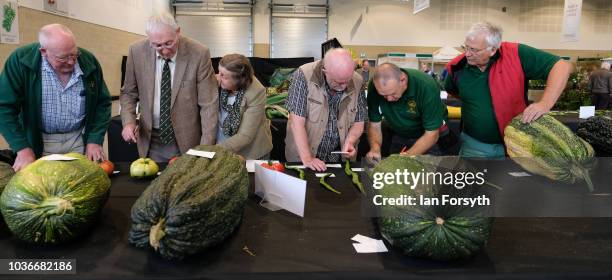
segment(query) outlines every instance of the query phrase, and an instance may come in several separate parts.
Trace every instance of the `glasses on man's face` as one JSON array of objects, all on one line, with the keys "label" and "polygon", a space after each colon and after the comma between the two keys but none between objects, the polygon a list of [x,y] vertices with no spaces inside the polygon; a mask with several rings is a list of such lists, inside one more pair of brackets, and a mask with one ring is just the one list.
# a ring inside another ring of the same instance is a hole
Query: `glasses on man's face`
[{"label": "glasses on man's face", "polygon": [[176,43],[177,42],[176,38],[174,39],[173,39],[161,44],[157,43],[150,42],[150,46],[155,49],[158,50],[165,49],[169,49],[173,47]]},{"label": "glasses on man's face", "polygon": [[81,54],[82,53],[78,52],[75,54],[71,54],[63,56],[57,56],[53,55],[53,57],[56,61],[61,63],[65,63],[69,61],[76,61]]},{"label": "glasses on man's face", "polygon": [[467,45],[461,45],[461,47],[464,53],[478,54],[479,53],[488,48],[478,49],[474,48],[466,46]]}]

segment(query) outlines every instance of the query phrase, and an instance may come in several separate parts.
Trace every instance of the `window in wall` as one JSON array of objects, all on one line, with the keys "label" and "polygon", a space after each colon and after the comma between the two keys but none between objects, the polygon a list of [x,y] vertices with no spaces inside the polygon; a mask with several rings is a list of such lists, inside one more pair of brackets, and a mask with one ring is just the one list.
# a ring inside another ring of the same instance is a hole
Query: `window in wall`
[{"label": "window in wall", "polygon": [[[609,0],[599,0],[594,2],[594,8],[592,11],[594,14],[594,31],[596,34],[601,33],[608,33],[608,34],[612,33],[612,2]],[[585,7],[583,5],[583,10]]]},{"label": "window in wall", "polygon": [[252,14],[253,1],[244,1],[220,2],[206,1],[195,3],[192,1],[174,1],[173,4],[176,9],[176,19],[181,27],[181,33],[204,44],[209,47],[212,57],[221,57],[226,54],[233,53],[238,53],[247,56],[253,56]]},{"label": "window in wall", "polygon": [[561,32],[561,29],[563,20],[564,0],[520,0],[519,5],[519,31],[524,32]]},{"label": "window in wall", "polygon": [[271,36],[270,57],[275,58],[306,57],[313,57],[317,59],[321,57],[321,44],[327,40],[328,10],[328,1],[324,0],[312,1],[272,1],[270,5],[271,13]]},{"label": "window in wall", "polygon": [[440,16],[440,30],[466,30],[470,28],[472,24],[486,20],[487,10],[487,0],[456,0],[452,1],[441,1]]}]

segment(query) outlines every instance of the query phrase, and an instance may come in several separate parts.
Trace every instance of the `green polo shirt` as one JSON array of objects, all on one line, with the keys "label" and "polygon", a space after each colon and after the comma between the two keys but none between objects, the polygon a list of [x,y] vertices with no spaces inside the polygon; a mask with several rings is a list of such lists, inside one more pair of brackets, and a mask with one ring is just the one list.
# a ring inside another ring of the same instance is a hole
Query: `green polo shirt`
[{"label": "green polo shirt", "polygon": [[[449,74],[445,81],[445,88],[448,90],[453,90],[458,93],[462,102],[462,111],[463,131],[479,141],[492,144],[503,143],[503,140],[499,132],[498,125],[493,109],[492,100],[490,92],[488,76],[490,71],[490,65],[496,61],[499,57],[499,52],[492,57],[485,71],[483,72],[475,66],[470,65],[466,63],[464,70],[458,81],[458,89],[455,89]],[[550,71],[554,65],[561,58],[559,57],[523,44],[519,44],[518,51],[522,67],[526,80],[546,80]]]},{"label": "green polo shirt", "polygon": [[368,113],[370,122],[379,122],[384,118],[394,132],[404,137],[411,138],[418,138],[422,136],[425,131],[434,131],[441,127],[444,121],[447,121],[447,112],[446,107],[442,102],[440,98],[440,90],[438,84],[431,76],[414,69],[401,69],[408,77],[408,86],[400,99],[395,102],[389,102],[379,95],[372,80],[369,82],[367,99],[368,103]]}]

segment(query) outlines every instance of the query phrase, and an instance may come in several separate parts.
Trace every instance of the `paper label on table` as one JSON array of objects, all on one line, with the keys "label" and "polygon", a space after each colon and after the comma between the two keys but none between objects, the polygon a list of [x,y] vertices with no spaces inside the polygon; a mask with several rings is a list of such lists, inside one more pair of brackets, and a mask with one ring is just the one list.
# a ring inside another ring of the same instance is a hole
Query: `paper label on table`
[{"label": "paper label on table", "polygon": [[269,204],[282,208],[301,217],[304,217],[304,211],[306,192],[306,181],[277,171],[267,169],[259,165],[254,165],[255,171],[255,194],[259,196]]},{"label": "paper label on table", "polygon": [[287,168],[295,168],[304,169],[307,168],[303,165],[287,165]]},{"label": "paper label on table", "polygon": [[214,157],[215,153],[216,152],[198,151],[200,150],[189,149],[186,154],[195,156],[208,158],[211,159]]},{"label": "paper label on table", "polygon": [[366,236],[364,236],[360,234],[356,234],[355,236],[350,239],[356,242],[362,243],[366,243],[371,242],[377,240]]},{"label": "paper label on table", "polygon": [[342,165],[340,164],[326,164],[326,167],[331,168],[342,168]]},{"label": "paper label on table", "polygon": [[117,170],[116,170],[112,172],[114,173],[112,174],[118,174],[121,172]]},{"label": "paper label on table", "polygon": [[263,163],[268,163],[270,162],[275,163],[279,163],[279,161],[277,160],[272,161],[260,160],[247,160],[246,163],[246,167],[248,172],[250,173],[254,173],[255,171],[255,165],[260,165]]},{"label": "paper label on table", "polygon": [[509,172],[508,174],[515,177],[524,177],[531,176],[531,174],[524,172]]},{"label": "paper label on table", "polygon": [[440,91],[440,98],[443,99],[447,99],[448,97],[448,93],[445,91]]},{"label": "paper label on table", "polygon": [[359,253],[372,253],[389,252],[382,240],[379,240],[358,234],[350,239],[358,243],[353,243],[355,250]]},{"label": "paper label on table", "polygon": [[586,119],[595,115],[595,106],[581,106],[579,112],[579,118],[582,119]]},{"label": "paper label on table", "polygon": [[353,243],[353,245],[357,253],[381,253],[388,252],[388,250],[382,240],[377,240],[376,242],[370,243]]},{"label": "paper label on table", "polygon": [[327,177],[336,177],[335,174],[331,173],[315,173],[315,176],[318,178],[320,178],[325,176],[329,174],[331,175]]},{"label": "paper label on table", "polygon": [[354,172],[363,172],[364,170],[364,168],[352,168],[350,169]]},{"label": "paper label on table", "polygon": [[77,158],[66,156],[58,154],[50,154],[52,155],[45,156],[41,158],[41,160],[52,161],[68,161],[77,160]]}]

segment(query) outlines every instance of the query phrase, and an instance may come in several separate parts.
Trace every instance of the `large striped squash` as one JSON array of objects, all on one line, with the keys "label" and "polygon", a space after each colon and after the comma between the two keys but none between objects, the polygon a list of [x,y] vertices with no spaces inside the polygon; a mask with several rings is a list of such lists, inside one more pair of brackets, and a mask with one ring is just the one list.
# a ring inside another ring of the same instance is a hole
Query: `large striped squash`
[{"label": "large striped squash", "polygon": [[[482,249],[487,244],[494,218],[490,218],[485,209],[479,207],[439,205],[426,206],[417,202],[416,205],[388,205],[380,206],[377,222],[382,236],[392,245],[408,256],[444,261],[469,258]],[[447,194],[453,197],[468,197],[474,195],[478,187],[467,187],[459,191],[452,186],[446,187],[420,184],[413,189],[404,184],[386,184],[377,193],[383,197],[392,198],[399,197],[403,195],[417,197],[421,196],[440,198],[442,194]],[[439,160],[444,160],[444,158],[429,159],[423,156],[411,157],[395,154],[381,161],[374,169],[372,174],[379,172],[384,173],[394,173],[398,170],[402,172],[406,170],[412,173],[417,173],[437,171],[435,164],[424,164],[424,162]]]},{"label": "large striped squash", "polygon": [[133,205],[131,212],[132,225],[129,235],[129,242],[137,247],[152,248],[166,259],[182,259],[187,256],[204,250],[224,240],[234,231],[241,221],[248,193],[249,179],[244,162],[236,155],[217,146],[199,146],[194,149],[216,152],[213,159],[183,155],[173,162],[159,177],[154,180]]},{"label": "large striped squash", "polygon": [[589,170],[595,165],[594,151],[590,144],[574,134],[568,127],[551,116],[545,115],[528,124],[521,123],[521,114],[513,119],[505,129],[504,141],[506,145],[508,155],[517,163],[528,171],[555,180],[569,183],[573,183],[579,180],[585,180],[591,192],[593,187],[590,177]]},{"label": "large striped squash", "polygon": [[0,210],[9,229],[20,239],[29,243],[46,244],[56,244],[66,242],[77,237],[82,234],[93,225],[109,196],[110,190],[110,179],[99,166],[82,155],[71,153],[66,155],[77,159],[70,161],[49,161],[41,159],[37,160],[15,174],[6,186],[0,197]]}]

